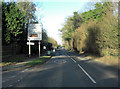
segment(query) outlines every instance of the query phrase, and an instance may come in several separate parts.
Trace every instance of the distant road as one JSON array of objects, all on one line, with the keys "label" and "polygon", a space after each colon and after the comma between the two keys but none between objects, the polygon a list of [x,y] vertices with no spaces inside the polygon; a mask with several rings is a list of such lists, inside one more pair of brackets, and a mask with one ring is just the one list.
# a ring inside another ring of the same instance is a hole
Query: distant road
[{"label": "distant road", "polygon": [[118,85],[118,71],[116,68],[110,67],[100,63],[98,63],[90,59],[87,59],[80,57],[77,60],[78,56],[73,54],[72,54],[66,50],[62,49],[59,49],[53,57],[46,63],[42,65],[31,68],[26,69],[22,70],[17,70],[3,73],[3,87],[117,87]]}]

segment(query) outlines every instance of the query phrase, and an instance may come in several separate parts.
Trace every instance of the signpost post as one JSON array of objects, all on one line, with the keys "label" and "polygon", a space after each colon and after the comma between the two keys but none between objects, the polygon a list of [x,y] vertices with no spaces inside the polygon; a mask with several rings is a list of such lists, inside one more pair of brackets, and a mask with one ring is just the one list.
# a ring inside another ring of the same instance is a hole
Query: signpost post
[{"label": "signpost post", "polygon": [[30,39],[29,41],[29,58],[31,55],[31,50],[30,43]]},{"label": "signpost post", "polygon": [[39,58],[40,56],[40,40],[39,42]]},{"label": "signpost post", "polygon": [[39,45],[39,56],[40,58],[40,40],[42,40],[42,24],[30,24],[28,28],[28,33],[29,47],[29,58],[31,55],[31,49],[30,45],[35,45],[31,42],[29,41],[39,41],[38,43]]}]

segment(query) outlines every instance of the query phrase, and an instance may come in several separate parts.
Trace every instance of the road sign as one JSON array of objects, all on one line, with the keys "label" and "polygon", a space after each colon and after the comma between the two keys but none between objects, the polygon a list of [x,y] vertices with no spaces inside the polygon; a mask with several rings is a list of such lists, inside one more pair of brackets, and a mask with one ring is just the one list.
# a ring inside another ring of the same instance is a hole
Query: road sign
[{"label": "road sign", "polygon": [[38,41],[42,40],[42,24],[29,24],[28,31],[28,40],[38,40]]},{"label": "road sign", "polygon": [[31,44],[29,45],[34,45],[34,42],[27,42],[27,45]]}]

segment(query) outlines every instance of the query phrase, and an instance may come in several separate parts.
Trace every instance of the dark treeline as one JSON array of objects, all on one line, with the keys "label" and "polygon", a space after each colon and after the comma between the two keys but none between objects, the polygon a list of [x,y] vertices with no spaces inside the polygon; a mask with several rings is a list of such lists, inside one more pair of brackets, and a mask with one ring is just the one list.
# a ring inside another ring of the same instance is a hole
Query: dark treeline
[{"label": "dark treeline", "polygon": [[78,12],[74,12],[74,15],[70,17],[67,18],[65,23],[62,29],[61,29],[63,41],[64,41],[64,46],[68,49],[74,51],[76,51],[80,53],[89,53],[101,56],[110,55],[118,55],[118,12],[117,14],[118,7],[118,3],[106,2],[100,2],[95,4],[94,3],[95,9],[84,12],[79,14]]}]

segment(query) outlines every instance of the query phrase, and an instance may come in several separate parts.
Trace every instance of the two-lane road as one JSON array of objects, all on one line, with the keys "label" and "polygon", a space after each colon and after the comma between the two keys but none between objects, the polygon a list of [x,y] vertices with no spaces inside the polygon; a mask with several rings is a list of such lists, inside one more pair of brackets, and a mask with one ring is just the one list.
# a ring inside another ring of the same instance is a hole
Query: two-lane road
[{"label": "two-lane road", "polygon": [[67,51],[63,49],[61,49],[56,52],[56,54],[48,62],[42,65],[27,69],[19,71],[15,70],[17,71],[3,73],[3,87],[118,87],[118,76],[117,69],[113,69],[105,65],[98,63],[94,61],[87,60],[77,59],[75,58],[75,54],[74,56]]}]

